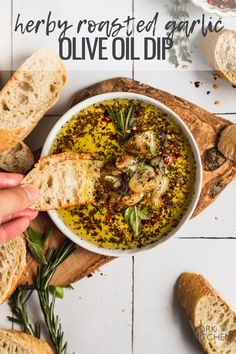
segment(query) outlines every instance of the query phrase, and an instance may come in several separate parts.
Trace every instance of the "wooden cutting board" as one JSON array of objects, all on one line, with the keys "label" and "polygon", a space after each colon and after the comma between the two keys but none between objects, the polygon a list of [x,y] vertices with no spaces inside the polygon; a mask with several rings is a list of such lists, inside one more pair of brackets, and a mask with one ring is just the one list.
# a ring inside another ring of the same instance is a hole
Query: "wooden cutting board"
[{"label": "wooden cutting board", "polygon": [[[204,172],[203,175],[203,187],[201,196],[197,207],[194,213],[194,217],[201,212],[213,202],[224,188],[233,180],[236,175],[236,164],[231,161],[225,159],[216,148],[219,136],[223,129],[232,123],[222,118],[215,116],[194,104],[165,92],[132,80],[127,78],[114,78],[96,84],[78,92],[73,103],[73,105],[95,95],[110,92],[133,92],[142,94],[158,100],[170,108],[179,115],[188,126],[192,132],[197,142],[202,158]],[[101,256],[77,247],[76,251],[58,268],[52,281],[53,284],[58,285],[70,284],[90,274],[112,259],[112,257]],[[65,237],[52,223],[50,219],[46,213],[40,213],[36,220],[32,221],[31,226],[42,233],[51,225],[52,231],[49,241],[49,247],[58,247]],[[21,279],[20,284],[27,282],[31,283],[38,265],[28,253],[27,260],[27,272]]]}]

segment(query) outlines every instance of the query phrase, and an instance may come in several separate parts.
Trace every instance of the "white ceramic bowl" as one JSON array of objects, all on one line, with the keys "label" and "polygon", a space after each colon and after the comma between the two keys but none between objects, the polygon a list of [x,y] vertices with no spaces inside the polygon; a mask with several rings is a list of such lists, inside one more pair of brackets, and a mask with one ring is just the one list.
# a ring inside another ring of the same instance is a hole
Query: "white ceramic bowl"
[{"label": "white ceramic bowl", "polygon": [[215,14],[219,16],[220,17],[236,16],[236,8],[234,9],[221,9],[215,6],[208,4],[206,0],[192,0],[192,1],[196,6],[201,7],[204,12],[207,12],[211,14]]},{"label": "white ceramic bowl", "polygon": [[196,179],[194,195],[192,200],[182,219],[177,226],[166,236],[160,240],[152,244],[142,248],[137,249],[117,250],[108,249],[99,247],[92,243],[91,243],[75,234],[71,229],[66,226],[56,211],[50,211],[49,215],[55,224],[67,237],[80,246],[93,252],[105,255],[114,256],[132,255],[152,249],[178,232],[190,218],[197,204],[200,195],[202,184],[202,171],[201,160],[197,145],[190,131],[183,121],[170,109],[156,100],[143,95],[132,93],[108,93],[106,94],[98,95],[91,98],[87,99],[73,107],[62,116],[52,129],[47,138],[42,151],[42,156],[47,156],[49,153],[52,145],[57,135],[63,126],[77,113],[93,104],[117,98],[124,99],[134,99],[143,101],[160,109],[168,114],[181,128],[190,143],[196,163]]}]

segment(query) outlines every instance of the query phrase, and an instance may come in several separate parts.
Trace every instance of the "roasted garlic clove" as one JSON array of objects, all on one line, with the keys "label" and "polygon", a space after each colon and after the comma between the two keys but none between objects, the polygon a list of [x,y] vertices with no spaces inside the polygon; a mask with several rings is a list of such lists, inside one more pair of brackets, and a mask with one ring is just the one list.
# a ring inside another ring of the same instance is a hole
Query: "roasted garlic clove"
[{"label": "roasted garlic clove", "polygon": [[136,154],[141,154],[149,157],[154,155],[157,151],[158,145],[158,141],[155,132],[151,131],[147,131],[139,134],[136,134],[133,136],[126,142],[125,147],[129,152]]},{"label": "roasted garlic clove", "polygon": [[138,204],[143,198],[144,197],[144,193],[138,193],[130,192],[129,194],[123,197],[122,198],[121,203],[126,207],[132,206]]},{"label": "roasted garlic clove", "polygon": [[144,165],[140,167],[139,167],[132,177],[131,178],[129,182],[129,187],[133,192],[138,193],[145,193],[149,192],[153,190],[157,187],[158,183],[158,177],[155,172],[153,168],[150,166]]},{"label": "roasted garlic clove", "polygon": [[160,201],[160,197],[166,192],[169,186],[169,178],[164,176],[160,174],[158,176],[158,184],[156,188],[152,191],[150,198],[150,203],[152,208],[157,208],[158,206]]},{"label": "roasted garlic clove", "polygon": [[121,187],[122,183],[121,179],[118,177],[110,175],[106,175],[104,178],[104,180],[108,186],[109,187],[113,190],[117,190]]},{"label": "roasted garlic clove", "polygon": [[136,171],[138,164],[138,162],[136,158],[130,155],[124,154],[120,156],[119,156],[117,160],[116,161],[116,167],[123,172],[128,173],[132,173]]}]

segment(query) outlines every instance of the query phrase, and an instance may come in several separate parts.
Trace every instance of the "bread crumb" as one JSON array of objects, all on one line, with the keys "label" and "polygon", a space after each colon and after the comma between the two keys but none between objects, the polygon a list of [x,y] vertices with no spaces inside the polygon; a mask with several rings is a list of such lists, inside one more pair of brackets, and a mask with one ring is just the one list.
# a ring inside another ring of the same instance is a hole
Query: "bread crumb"
[{"label": "bread crumb", "polygon": [[216,89],[218,89],[218,85],[217,84],[213,84],[213,88]]},{"label": "bread crumb", "polygon": [[217,100],[213,103],[216,105],[220,105],[222,103],[218,100]]}]

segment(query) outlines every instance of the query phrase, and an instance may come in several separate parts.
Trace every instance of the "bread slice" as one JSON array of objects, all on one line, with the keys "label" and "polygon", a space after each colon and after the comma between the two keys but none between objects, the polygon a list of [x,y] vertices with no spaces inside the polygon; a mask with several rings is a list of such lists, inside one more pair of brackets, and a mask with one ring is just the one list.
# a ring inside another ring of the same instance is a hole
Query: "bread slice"
[{"label": "bread slice", "polygon": [[203,40],[203,51],[208,62],[219,74],[221,76],[225,78],[234,85],[236,85],[236,31],[224,29],[218,33],[213,32],[208,34]]},{"label": "bread slice", "polygon": [[54,352],[50,346],[45,342],[25,333],[11,330],[0,330],[0,353],[3,354],[54,354]]},{"label": "bread slice", "polygon": [[62,89],[66,81],[66,73],[64,65],[61,59],[53,51],[44,49],[36,52],[14,73],[12,77],[0,93],[0,152],[8,150],[15,146],[19,142],[23,141],[25,137],[29,134],[38,122],[51,107],[55,104],[59,97]]},{"label": "bread slice", "polygon": [[44,211],[49,210],[57,210],[63,208],[67,208],[72,206],[92,203],[94,199],[95,185],[100,177],[100,169],[102,166],[102,162],[93,158],[93,155],[89,154],[66,152],[41,158],[32,171],[23,179],[22,184],[31,184],[36,186],[39,190],[41,195],[39,201],[31,207],[34,210]]},{"label": "bread slice", "polygon": [[236,315],[226,303],[215,291],[204,277],[198,274],[192,273],[182,273],[178,280],[177,287],[177,293],[178,299],[185,311],[194,332],[206,353],[213,354],[236,354]]},{"label": "bread slice", "polygon": [[19,236],[14,239],[0,245],[0,304],[6,301],[14,291],[20,278],[22,275],[26,267],[26,247],[25,242],[22,236]]},{"label": "bread slice", "polygon": [[32,167],[34,163],[34,158],[33,154],[27,145],[22,142],[20,142],[11,149],[7,151],[0,153],[0,169],[8,172],[17,173],[23,173],[23,174],[29,171]]}]

